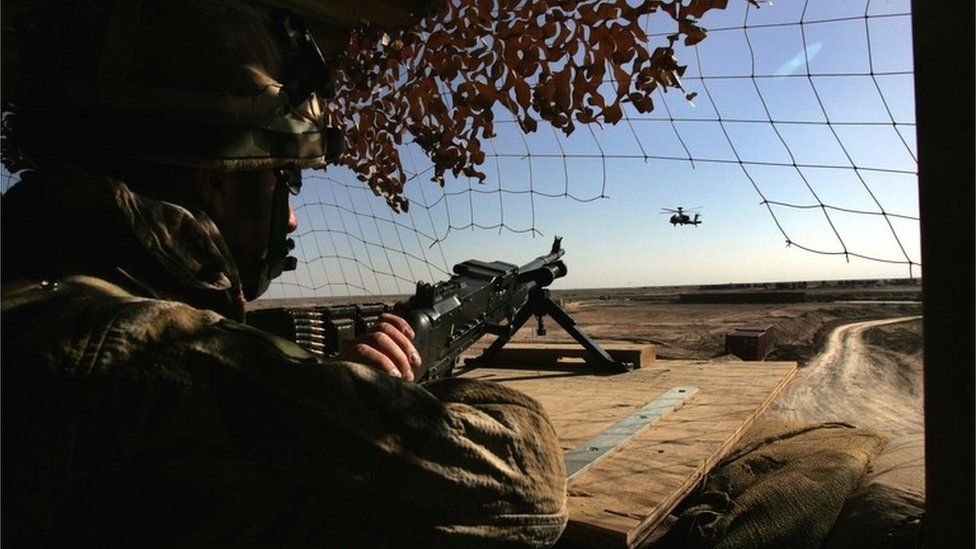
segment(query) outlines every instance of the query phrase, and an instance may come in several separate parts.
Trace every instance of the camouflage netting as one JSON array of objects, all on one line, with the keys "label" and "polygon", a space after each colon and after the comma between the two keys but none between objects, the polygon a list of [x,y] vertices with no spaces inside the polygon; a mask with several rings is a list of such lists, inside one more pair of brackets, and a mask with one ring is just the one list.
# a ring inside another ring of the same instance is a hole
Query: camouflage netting
[{"label": "camouflage netting", "polygon": [[[336,64],[336,97],[330,106],[331,125],[345,131],[347,149],[341,160],[395,210],[406,210],[409,202],[401,195],[405,179],[397,146],[411,141],[420,146],[433,162],[433,180],[443,185],[445,173],[485,179],[478,167],[486,159],[480,140],[494,137],[494,118],[498,107],[513,114],[524,132],[536,131],[538,117],[569,135],[577,124],[601,123],[614,124],[622,118],[622,104],[629,101],[642,114],[654,109],[651,95],[656,89],[682,88],[680,78],[686,68],[677,62],[672,46],[682,38],[687,46],[703,41],[707,32],[697,22],[708,10],[725,8],[728,0],[645,0],[634,6],[625,0],[447,0],[412,29],[392,31],[369,27],[353,31],[346,53]],[[675,23],[675,32],[669,36],[669,46],[650,49],[644,16],[667,14]],[[759,0],[744,0],[757,6]]]}]

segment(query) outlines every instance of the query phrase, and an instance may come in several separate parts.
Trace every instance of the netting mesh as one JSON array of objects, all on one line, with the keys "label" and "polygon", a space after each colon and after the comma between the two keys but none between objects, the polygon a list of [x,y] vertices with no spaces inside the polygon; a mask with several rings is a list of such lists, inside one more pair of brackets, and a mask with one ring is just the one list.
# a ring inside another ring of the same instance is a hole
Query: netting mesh
[{"label": "netting mesh", "polygon": [[[535,133],[524,134],[510,112],[496,112],[496,138],[485,141],[484,180],[446,175],[443,188],[430,181],[434,168],[426,154],[411,143],[400,147],[410,209],[396,214],[347,169],[305,173],[306,185],[295,206],[301,224],[296,238],[300,269],[283,275],[273,286],[270,297],[330,297],[411,293],[415,281],[446,279],[453,263],[474,257],[520,262],[540,254],[548,245],[537,239],[526,252],[510,258],[512,248],[527,248],[525,238],[585,231],[565,243],[588,251],[600,262],[600,252],[666,220],[657,216],[659,208],[704,203],[704,226],[678,229],[722,232],[694,243],[683,236],[670,237],[677,252],[656,240],[646,254],[686,253],[701,258],[744,244],[743,252],[773,240],[791,248],[793,256],[828,256],[817,261],[897,266],[902,276],[919,275],[918,207],[910,11],[908,1],[831,2],[785,1],[759,9],[733,1],[725,11],[710,11],[702,21],[709,37],[695,46],[674,45],[679,63],[688,65],[682,81],[686,92],[696,94],[690,102],[683,93],[656,91],[654,111],[642,115],[628,103],[617,125],[581,125],[568,136],[543,123]],[[680,273],[665,276],[646,270],[630,278],[596,275],[576,285],[648,285],[672,283]],[[675,22],[648,16],[643,23],[653,46],[666,44]],[[11,178],[4,173],[4,190]]]},{"label": "netting mesh", "polygon": [[[615,126],[583,126],[569,137],[543,124],[536,133],[523,134],[513,118],[496,117],[497,138],[486,142],[485,181],[448,177],[444,189],[428,182],[432,168],[422,152],[408,146],[403,148],[411,209],[408,214],[392,214],[353,178],[337,169],[311,177],[315,195],[299,208],[305,224],[299,240],[308,268],[283,277],[275,291],[277,296],[405,293],[411,291],[413,280],[446,278],[451,263],[479,255],[479,246],[491,244],[477,233],[560,234],[601,217],[557,204],[625,201],[617,206],[627,209],[630,197],[648,201],[647,212],[656,213],[655,205],[670,206],[667,186],[678,187],[691,177],[728,180],[724,188],[713,192],[721,198],[730,193],[755,198],[738,216],[754,216],[763,211],[785,245],[809,253],[897,265],[907,277],[919,274],[918,219],[910,16],[908,2],[807,2],[783,2],[757,10],[742,3],[703,19],[709,37],[694,47],[676,46],[678,61],[688,65],[683,87],[698,94],[691,103],[680,93],[657,92],[654,111],[643,115],[627,107],[622,120]],[[658,21],[648,16],[645,28],[652,40],[664,44],[674,28],[655,28]],[[653,272],[643,279],[653,285]]]},{"label": "netting mesh", "polygon": [[[917,159],[903,132],[907,125],[895,119],[880,83],[885,77],[911,75],[911,70],[880,71],[876,69],[871,46],[872,25],[885,18],[906,14],[871,14],[869,1],[862,14],[809,21],[806,14],[811,7],[809,0],[804,2],[798,23],[772,23],[749,28],[750,11],[746,11],[741,32],[749,53],[751,73],[748,78],[762,107],[760,122],[767,123],[789,158],[787,163],[770,164],[789,167],[809,193],[807,200],[796,202],[773,200],[764,193],[732,138],[729,126],[736,123],[753,123],[723,119],[709,81],[722,76],[706,76],[702,63],[700,48],[695,49],[702,87],[716,111],[715,121],[721,129],[739,165],[766,207],[787,243],[821,254],[852,255],[875,261],[906,263],[910,269],[915,263],[903,244],[894,226],[893,219],[917,221],[917,217],[888,212],[873,191],[864,172],[894,173],[912,175],[916,173]],[[849,249],[833,216],[841,213],[879,216],[884,219],[900,252],[898,256],[890,258]],[[802,42],[803,59],[795,63],[798,74],[760,73],[757,69],[757,58],[750,32],[774,32],[778,29],[793,27],[798,31]],[[811,209],[821,211],[838,243],[834,250],[808,247],[792,239],[777,216],[777,208]],[[819,27],[830,24],[833,28],[854,26],[843,31],[854,36],[863,28],[864,44],[851,43],[852,49],[864,48],[859,59],[850,64],[848,69],[835,69],[829,65],[818,71],[810,54],[815,51],[815,36],[827,33]],[[866,210],[826,203],[813,185],[817,170],[841,170],[853,176],[870,201]],[[791,119],[786,112],[782,118],[774,117],[770,102],[760,82],[788,76],[799,78],[796,94],[808,93],[813,99],[807,115]],[[833,161],[806,164],[798,162],[799,154],[793,152],[785,138],[790,124],[821,132],[823,148],[833,147]],[[852,98],[832,97],[832,79],[858,79],[857,92],[868,95],[866,109],[856,109],[845,115],[843,102]],[[901,144],[886,148],[907,155],[899,163],[895,157],[888,168],[884,160],[867,155],[857,158],[857,142],[894,138]],[[839,105],[833,115],[826,106],[831,99]],[[872,86],[877,95],[870,98]],[[722,30],[736,32],[735,27]]]}]

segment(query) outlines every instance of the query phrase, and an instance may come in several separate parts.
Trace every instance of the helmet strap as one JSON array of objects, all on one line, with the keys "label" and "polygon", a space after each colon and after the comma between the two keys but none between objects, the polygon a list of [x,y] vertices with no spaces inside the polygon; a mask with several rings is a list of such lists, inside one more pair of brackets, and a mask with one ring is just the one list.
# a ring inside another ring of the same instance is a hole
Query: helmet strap
[{"label": "helmet strap", "polygon": [[268,251],[262,259],[239,258],[237,262],[240,268],[254,267],[248,271],[257,273],[258,277],[256,286],[243,288],[246,300],[253,300],[267,291],[271,281],[279,276],[285,271],[291,271],[297,269],[297,258],[288,255],[295,247],[294,239],[288,238],[289,206],[289,195],[298,191],[295,182],[296,172],[300,182],[300,170],[291,166],[275,170],[278,180],[273,193]]}]

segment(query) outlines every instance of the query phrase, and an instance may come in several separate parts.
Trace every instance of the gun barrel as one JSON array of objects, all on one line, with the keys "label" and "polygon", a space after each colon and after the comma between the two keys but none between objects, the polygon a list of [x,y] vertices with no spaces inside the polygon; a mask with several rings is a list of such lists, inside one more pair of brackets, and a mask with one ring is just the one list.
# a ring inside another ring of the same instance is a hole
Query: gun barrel
[{"label": "gun barrel", "polygon": [[556,279],[567,275],[567,269],[565,264],[557,259],[549,263],[542,264],[541,266],[531,269],[520,270],[516,279],[519,283],[534,282],[539,286],[544,287],[549,286]]},{"label": "gun barrel", "polygon": [[[565,254],[565,250],[561,249],[561,237],[556,236],[554,240],[552,248],[549,254],[537,258],[523,266],[519,267],[520,279],[532,272],[548,267],[554,276],[551,278],[558,278],[566,275],[566,270],[565,265],[558,260]],[[555,265],[560,265],[562,269],[551,269]],[[533,279],[535,276],[527,276],[527,278]]]}]

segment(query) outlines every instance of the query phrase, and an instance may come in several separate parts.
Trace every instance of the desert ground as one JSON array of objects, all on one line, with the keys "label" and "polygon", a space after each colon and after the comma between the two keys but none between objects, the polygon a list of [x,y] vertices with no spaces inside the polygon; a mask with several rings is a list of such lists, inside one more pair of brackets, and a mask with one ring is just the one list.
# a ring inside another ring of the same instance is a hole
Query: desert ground
[{"label": "desert ground", "polygon": [[[776,344],[766,359],[796,361],[799,367],[797,376],[766,412],[767,417],[823,422],[841,422],[874,429],[897,436],[923,433],[922,380],[922,341],[920,288],[910,283],[888,284],[877,281],[847,281],[804,288],[802,302],[764,303],[707,303],[738,299],[758,301],[777,293],[776,289],[734,288],[717,290],[693,288],[558,292],[553,294],[573,317],[596,341],[607,342],[653,343],[659,360],[676,359],[740,360],[725,353],[725,334],[738,326],[772,325]],[[572,341],[554,322],[548,322],[546,337],[536,336],[531,321],[512,339],[524,341]],[[796,288],[778,291],[789,299],[800,297]],[[682,299],[692,299],[703,303],[685,303]]]},{"label": "desert ground", "polygon": [[[657,287],[614,289],[556,290],[551,294],[586,332],[600,343],[653,343],[658,359],[740,360],[725,353],[725,334],[738,326],[772,325],[776,344],[765,359],[796,361],[800,369],[789,388],[773,402],[766,416],[813,421],[839,421],[889,432],[895,436],[922,432],[922,375],[921,288],[918,280],[872,280],[868,281],[828,281],[782,284],[747,284],[701,287]],[[537,337],[532,319],[513,337],[514,342],[569,342],[573,340],[554,322],[547,320],[547,335]],[[255,307],[303,306],[355,302],[393,302],[405,296],[386,296],[379,298],[340,300],[260,300]],[[473,353],[490,343],[490,335],[474,346]]]}]

